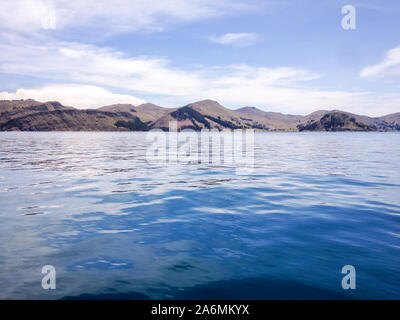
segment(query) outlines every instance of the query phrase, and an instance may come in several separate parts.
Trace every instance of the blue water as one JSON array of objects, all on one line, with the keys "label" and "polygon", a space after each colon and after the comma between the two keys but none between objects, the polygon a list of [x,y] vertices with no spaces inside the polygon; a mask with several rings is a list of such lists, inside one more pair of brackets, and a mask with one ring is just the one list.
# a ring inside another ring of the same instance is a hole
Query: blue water
[{"label": "blue water", "polygon": [[[147,163],[145,156],[147,145],[144,133],[0,133],[0,299],[49,299],[72,298],[139,299],[200,298],[269,299],[294,298],[349,299],[400,299],[400,133],[256,133],[255,138],[255,167],[252,173],[238,175],[234,166],[199,164],[182,164],[160,165]],[[342,290],[341,267],[352,264],[356,269],[356,290]],[[57,290],[42,290],[43,265],[54,265],[57,273]]]}]

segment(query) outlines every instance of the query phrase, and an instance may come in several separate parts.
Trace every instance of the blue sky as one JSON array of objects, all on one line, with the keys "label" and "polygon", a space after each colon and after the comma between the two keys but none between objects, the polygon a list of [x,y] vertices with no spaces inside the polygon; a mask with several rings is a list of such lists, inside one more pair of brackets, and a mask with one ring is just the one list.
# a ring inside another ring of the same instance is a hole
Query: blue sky
[{"label": "blue sky", "polygon": [[[370,115],[381,115],[400,111],[400,2],[393,0],[380,1],[294,0],[237,1],[185,0],[154,1],[136,0],[79,0],[0,0],[2,9],[0,15],[0,99],[33,98],[39,100],[59,100],[64,104],[82,108],[95,107],[115,103],[139,104],[145,101],[169,107],[179,106],[202,99],[213,99],[230,108],[254,106],[267,111],[304,114],[320,109],[338,109]],[[356,29],[348,30],[342,29],[342,8],[345,4],[354,6],[356,15]]]}]

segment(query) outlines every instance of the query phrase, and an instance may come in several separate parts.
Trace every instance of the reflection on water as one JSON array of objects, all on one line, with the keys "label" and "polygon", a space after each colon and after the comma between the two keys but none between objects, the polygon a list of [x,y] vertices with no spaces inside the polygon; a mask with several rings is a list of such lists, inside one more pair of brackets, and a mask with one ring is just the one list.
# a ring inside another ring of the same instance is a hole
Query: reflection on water
[{"label": "reflection on water", "polygon": [[[306,134],[260,133],[255,135],[255,170],[249,175],[235,175],[235,167],[200,164],[172,164],[168,166],[147,163],[145,133],[0,133],[0,298],[56,299],[61,298],[111,299],[198,298],[279,298],[400,298],[400,135],[396,133],[315,133]],[[348,264],[355,265],[357,272],[357,290],[341,290],[341,267]],[[41,288],[42,265],[54,265],[57,271],[57,290],[46,291]]]}]

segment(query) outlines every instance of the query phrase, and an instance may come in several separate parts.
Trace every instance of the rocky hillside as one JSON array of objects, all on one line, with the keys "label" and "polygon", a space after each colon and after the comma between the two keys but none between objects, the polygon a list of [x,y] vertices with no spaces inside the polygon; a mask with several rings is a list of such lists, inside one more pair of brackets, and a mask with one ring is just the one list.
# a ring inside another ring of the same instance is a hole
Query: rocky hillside
[{"label": "rocky hillside", "polygon": [[297,125],[297,128],[301,131],[374,131],[369,126],[363,123],[359,122],[353,117],[351,117],[345,113],[341,112],[330,112],[323,115],[319,120],[310,120],[306,123]]},{"label": "rocky hillside", "polygon": [[65,107],[58,102],[51,101],[43,103],[30,99],[26,100],[12,100],[0,101],[0,124],[4,123],[11,120],[25,115],[37,113],[42,112],[49,112],[57,110],[69,110],[74,108],[69,107]]},{"label": "rocky hillside", "polygon": [[116,104],[102,107],[97,109],[101,111],[120,112],[126,112],[131,113],[136,116],[140,118],[143,122],[147,123],[151,123],[155,121],[161,117],[165,114],[176,109],[172,109],[164,108],[150,103],[147,103],[136,106],[129,104]]},{"label": "rocky hillside", "polygon": [[247,126],[257,128],[263,130],[267,130],[271,131],[278,130],[294,131],[299,123],[302,122],[304,117],[296,115],[288,115],[280,113],[272,112],[265,112],[257,108],[253,107],[246,107],[238,109],[234,111],[239,114],[241,119],[244,120]]},{"label": "rocky hillside", "polygon": [[298,125],[297,127],[299,131],[400,131],[400,113],[397,113],[381,117],[371,117],[349,113],[338,110],[331,111],[318,111],[305,117],[305,121]]},{"label": "rocky hillside", "polygon": [[30,99],[26,100],[0,101],[0,130],[41,131],[142,131],[156,128],[168,130],[170,121],[177,121],[178,130],[191,129],[198,131],[205,129],[213,129],[218,130],[231,129],[250,128],[261,131],[400,131],[400,112],[376,118],[348,113],[338,110],[319,110],[305,116],[299,115],[291,115],[274,112],[266,112],[254,107],[245,107],[235,110],[229,109],[212,100],[203,100],[180,107],[174,108],[165,108],[149,103],[136,106],[129,104],[116,104],[93,109],[82,110],[64,106],[58,102],[40,102]]},{"label": "rocky hillside", "polygon": [[3,131],[133,131],[131,130],[139,131],[148,130],[148,126],[139,119],[138,117],[126,112],[110,112],[95,110],[80,110],[70,107],[63,106],[58,102],[50,102],[42,103],[32,100],[23,100],[21,101],[0,101],[0,130]]},{"label": "rocky hillside", "polygon": [[234,111],[221,106],[218,102],[210,100],[204,100],[184,106],[180,108],[174,109],[167,113],[151,124],[151,128],[160,128],[164,130],[168,130],[169,121],[177,121],[178,126],[178,130],[189,129],[199,130],[204,129],[215,129],[220,130],[227,129],[250,128],[251,125],[247,126],[245,121],[241,119],[239,114]]}]

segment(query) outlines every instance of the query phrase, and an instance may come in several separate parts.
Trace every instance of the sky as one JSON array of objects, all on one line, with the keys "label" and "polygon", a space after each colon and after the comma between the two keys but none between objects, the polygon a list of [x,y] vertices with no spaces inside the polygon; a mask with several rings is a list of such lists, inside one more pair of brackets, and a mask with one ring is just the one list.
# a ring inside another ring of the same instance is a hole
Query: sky
[{"label": "sky", "polygon": [[321,109],[336,109],[373,116],[400,112],[400,2],[396,0],[318,0],[160,0],[156,1],[142,0],[0,0],[0,100],[33,98],[40,101],[58,100],[65,105],[81,108],[93,108],[116,103],[129,103],[134,105],[149,102],[166,107],[175,107],[205,99],[212,99],[231,109],[254,105],[262,110],[294,114],[306,114]]}]

